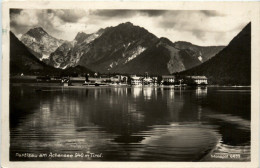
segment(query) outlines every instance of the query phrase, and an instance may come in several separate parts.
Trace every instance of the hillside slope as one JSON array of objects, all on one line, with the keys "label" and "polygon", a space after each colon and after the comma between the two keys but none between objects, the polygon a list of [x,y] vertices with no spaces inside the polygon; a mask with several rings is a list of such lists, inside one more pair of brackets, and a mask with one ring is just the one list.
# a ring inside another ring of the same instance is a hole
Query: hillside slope
[{"label": "hillside slope", "polygon": [[204,62],[215,56],[215,55],[223,49],[224,49],[225,46],[201,46],[195,45],[191,43],[182,41],[177,41],[179,42],[174,42],[173,46],[178,49],[184,50],[187,49],[191,50],[195,56],[199,57],[199,58],[201,62]]},{"label": "hillside slope", "polygon": [[88,73],[93,74],[93,71],[90,70],[84,67],[78,66],[72,67],[65,70],[58,69],[48,65],[41,61],[32,54],[29,48],[27,48],[11,31],[10,34],[10,74],[13,75],[20,74],[22,73],[26,75],[62,75],[81,74]]},{"label": "hillside slope", "polygon": [[247,24],[241,32],[235,37],[232,40],[225,48],[214,57],[202,64],[189,70],[179,73],[185,75],[205,75],[208,77],[210,84],[216,84],[239,85],[251,85],[251,23]]},{"label": "hillside slope", "polygon": [[136,58],[122,66],[118,66],[111,71],[113,72],[117,72],[137,74],[141,75],[147,72],[154,75],[168,74],[181,71],[195,66],[201,64],[201,63],[197,57],[193,55],[189,49],[185,50],[181,50],[177,49],[174,47],[172,42],[166,38],[160,38],[157,42],[142,53]]},{"label": "hillside slope", "polygon": [[21,41],[19,41],[17,37],[11,32],[10,33],[10,72],[11,74],[22,73],[28,74],[43,73],[53,73],[57,71],[55,68],[48,66],[44,63],[37,59]]}]

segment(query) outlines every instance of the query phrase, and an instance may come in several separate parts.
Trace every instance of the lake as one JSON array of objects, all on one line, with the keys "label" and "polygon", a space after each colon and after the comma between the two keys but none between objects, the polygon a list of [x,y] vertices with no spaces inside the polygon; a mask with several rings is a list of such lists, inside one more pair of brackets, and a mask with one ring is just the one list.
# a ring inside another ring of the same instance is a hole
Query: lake
[{"label": "lake", "polygon": [[39,160],[54,161],[64,160],[73,161],[250,161],[250,149],[251,93],[250,88],[238,87],[199,87],[192,89],[181,89],[150,87],[112,87],[74,88],[27,86],[10,86],[10,161],[35,161]]}]

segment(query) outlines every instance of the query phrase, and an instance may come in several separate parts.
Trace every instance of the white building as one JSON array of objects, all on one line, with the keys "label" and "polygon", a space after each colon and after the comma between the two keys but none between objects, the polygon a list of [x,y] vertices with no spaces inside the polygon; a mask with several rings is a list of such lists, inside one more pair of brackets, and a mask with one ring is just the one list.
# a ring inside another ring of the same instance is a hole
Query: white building
[{"label": "white building", "polygon": [[110,77],[110,78],[112,82],[116,82],[127,83],[128,77],[127,76],[119,75],[115,75],[117,76]]},{"label": "white building", "polygon": [[132,76],[131,77],[131,85],[142,85],[143,83],[143,77],[135,76],[136,75]]},{"label": "white building", "polygon": [[196,84],[199,84],[197,85],[202,84],[208,84],[207,77],[205,76],[187,76],[190,78],[194,80]]},{"label": "white building", "polygon": [[157,83],[157,77],[147,77],[143,78],[143,85],[156,85]]},{"label": "white building", "polygon": [[175,81],[175,76],[173,75],[163,75],[162,78],[162,83],[165,82],[174,83]]}]

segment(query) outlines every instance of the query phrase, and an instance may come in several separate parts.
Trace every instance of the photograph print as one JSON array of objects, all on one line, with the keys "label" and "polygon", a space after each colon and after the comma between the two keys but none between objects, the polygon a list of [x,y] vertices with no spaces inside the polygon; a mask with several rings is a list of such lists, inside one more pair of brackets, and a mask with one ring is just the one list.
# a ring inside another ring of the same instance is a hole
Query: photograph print
[{"label": "photograph print", "polygon": [[9,13],[10,27],[9,36],[10,40],[9,109],[9,127],[10,133],[9,162],[24,161],[89,161],[178,162],[251,162],[251,22],[250,11],[236,10],[229,12],[218,10],[203,10],[111,9],[84,9],[84,5],[76,9],[44,9],[10,8]]}]

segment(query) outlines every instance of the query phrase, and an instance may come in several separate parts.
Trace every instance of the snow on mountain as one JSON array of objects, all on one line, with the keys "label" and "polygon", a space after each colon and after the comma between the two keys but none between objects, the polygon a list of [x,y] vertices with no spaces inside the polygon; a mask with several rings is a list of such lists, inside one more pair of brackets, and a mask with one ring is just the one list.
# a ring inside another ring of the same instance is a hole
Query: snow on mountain
[{"label": "snow on mountain", "polygon": [[108,27],[91,34],[80,32],[75,36],[74,40],[69,42],[57,39],[51,36],[41,28],[30,29],[27,33],[23,35],[21,39],[24,44],[30,48],[32,53],[39,59],[55,68],[66,69],[80,65],[81,66],[102,73],[139,73],[147,72],[151,74],[172,73],[182,71],[198,65],[206,61],[223,49],[223,46],[201,47],[188,42],[178,42],[172,43],[168,38],[159,38],[154,35],[142,27],[136,26],[129,22],[125,22],[114,27]]},{"label": "snow on mountain", "polygon": [[200,56],[197,58],[202,62],[203,62],[203,58]]},{"label": "snow on mountain", "polygon": [[92,34],[84,40],[85,43],[89,43],[93,41],[97,38],[101,36],[103,32],[97,32],[93,34]]},{"label": "snow on mountain", "polygon": [[142,53],[144,51],[145,51],[146,48],[140,46],[139,45],[135,51],[134,50],[131,56],[129,56],[125,62],[126,63],[132,60]]},{"label": "snow on mountain", "polygon": [[34,54],[39,60],[48,59],[51,53],[55,51],[64,41],[64,40],[57,39],[48,34],[44,29],[40,27],[36,27],[36,28],[31,29],[21,37],[21,41],[30,49],[34,52]]},{"label": "snow on mountain", "polygon": [[97,38],[101,36],[104,31],[104,29],[100,29],[100,30],[92,34],[87,34],[83,32],[80,32],[78,33],[73,41],[64,43],[53,52],[50,55],[50,64],[57,68],[61,68],[62,69],[70,67],[73,67],[77,65],[81,57],[88,52],[90,47],[90,43],[96,39]]}]

